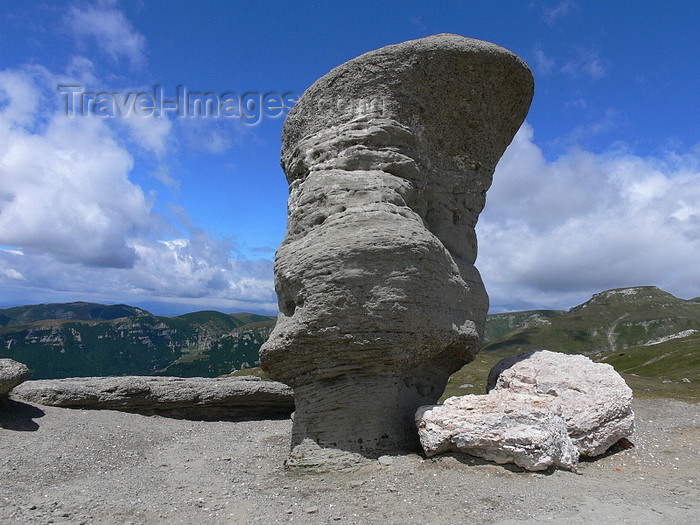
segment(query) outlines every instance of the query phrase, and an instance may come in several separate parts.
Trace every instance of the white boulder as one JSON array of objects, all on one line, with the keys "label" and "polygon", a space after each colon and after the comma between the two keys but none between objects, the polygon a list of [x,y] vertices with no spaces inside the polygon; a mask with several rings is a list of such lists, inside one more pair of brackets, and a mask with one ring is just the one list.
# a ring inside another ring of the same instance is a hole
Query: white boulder
[{"label": "white boulder", "polygon": [[416,412],[416,421],[421,444],[428,457],[447,451],[456,450],[502,464],[513,463],[528,470],[543,470],[553,465],[572,470],[577,470],[579,453],[569,437],[560,406],[551,397],[516,393],[500,389],[488,395],[470,395],[448,398],[443,405],[423,406]]},{"label": "white boulder", "polygon": [[568,433],[582,456],[596,456],[602,454],[620,439],[631,435],[634,428],[634,414],[632,410],[633,392],[610,364],[596,363],[585,356],[565,354],[543,350],[526,352],[503,360],[496,364],[489,375],[488,388],[492,394],[499,391],[508,391],[521,394],[531,394],[556,398],[566,421]]}]

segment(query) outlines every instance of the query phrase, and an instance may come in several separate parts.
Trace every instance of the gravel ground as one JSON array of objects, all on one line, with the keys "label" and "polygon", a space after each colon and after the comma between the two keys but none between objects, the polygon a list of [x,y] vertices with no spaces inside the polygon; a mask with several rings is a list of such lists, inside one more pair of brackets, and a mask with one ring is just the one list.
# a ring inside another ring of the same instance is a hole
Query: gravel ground
[{"label": "gravel ground", "polygon": [[45,407],[10,401],[0,409],[0,523],[113,524],[225,524],[319,523],[360,524],[568,523],[700,524],[700,406],[672,401],[635,400],[637,430],[631,439],[636,448],[615,451],[595,460],[582,462],[579,474],[558,470],[534,473],[457,454],[427,460],[416,454],[383,457],[354,471],[319,474],[286,471],[283,466],[292,422],[283,420],[201,422],[107,411],[91,411]]}]

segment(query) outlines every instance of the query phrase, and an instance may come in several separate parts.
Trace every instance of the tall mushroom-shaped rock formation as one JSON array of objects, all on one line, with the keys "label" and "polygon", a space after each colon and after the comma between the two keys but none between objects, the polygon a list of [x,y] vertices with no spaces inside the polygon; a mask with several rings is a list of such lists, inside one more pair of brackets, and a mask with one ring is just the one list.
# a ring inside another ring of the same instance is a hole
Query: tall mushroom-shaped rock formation
[{"label": "tall mushroom-shaped rock formation", "polygon": [[527,114],[534,87],[531,71],[516,55],[496,45],[449,33],[380,48],[340,65],[312,85],[289,113],[283,129],[282,165],[289,183],[288,219],[286,236],[275,256],[275,283],[280,311],[276,327],[261,350],[261,366],[273,378],[294,387],[296,408],[291,451],[333,448],[372,456],[413,447],[418,443],[413,418],[418,406],[435,403],[452,373],[474,358],[480,346],[489,300],[474,262],[477,254],[475,228],[497,162]]}]

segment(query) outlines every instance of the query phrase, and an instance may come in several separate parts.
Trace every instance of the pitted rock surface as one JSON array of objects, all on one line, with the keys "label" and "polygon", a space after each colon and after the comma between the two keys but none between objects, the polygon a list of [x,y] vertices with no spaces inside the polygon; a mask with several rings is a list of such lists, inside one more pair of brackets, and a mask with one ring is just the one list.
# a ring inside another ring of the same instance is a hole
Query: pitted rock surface
[{"label": "pitted rock surface", "polygon": [[569,434],[582,456],[596,456],[604,453],[620,439],[632,435],[634,428],[634,414],[632,408],[633,393],[621,376],[608,363],[596,363],[582,355],[571,355],[543,350],[525,352],[502,360],[494,366],[489,375],[487,387],[491,393],[505,390],[518,393],[553,397],[561,406]]},{"label": "pitted rock surface", "polygon": [[338,66],[311,86],[289,113],[283,131],[282,162],[290,187],[286,236],[275,257],[275,283],[280,309],[277,325],[261,350],[261,364],[271,377],[294,387],[296,406],[291,447],[310,440],[318,445],[373,457],[418,445],[413,416],[419,406],[437,402],[450,375],[473,358],[479,349],[489,301],[474,262],[478,251],[474,229],[496,164],[527,114],[534,88],[531,72],[516,55],[496,45],[455,35],[439,35],[385,47]]}]

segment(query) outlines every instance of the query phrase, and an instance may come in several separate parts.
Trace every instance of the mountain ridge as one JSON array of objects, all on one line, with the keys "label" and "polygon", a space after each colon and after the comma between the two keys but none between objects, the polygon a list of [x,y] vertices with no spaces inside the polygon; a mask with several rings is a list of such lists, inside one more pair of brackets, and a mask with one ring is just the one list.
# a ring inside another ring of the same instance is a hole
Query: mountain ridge
[{"label": "mountain ridge", "polygon": [[[489,315],[484,342],[483,352],[505,355],[536,348],[544,348],[554,351],[590,354],[644,345],[654,340],[672,336],[687,330],[700,330],[700,302],[681,299],[654,286],[640,286],[607,290],[593,295],[590,299],[565,311],[561,310],[542,310]],[[493,326],[504,318],[520,320],[509,325],[510,331],[488,329],[489,323]]]},{"label": "mountain ridge", "polygon": [[45,320],[109,320],[124,317],[129,317],[148,314],[150,313],[140,308],[123,304],[105,305],[105,304],[78,301],[67,303],[45,303],[19,306],[0,309],[0,326],[8,326],[27,324],[38,321]]},{"label": "mountain ridge", "polygon": [[[74,302],[31,305],[0,309],[0,357],[10,357],[29,365],[31,379],[115,375],[160,375],[213,377],[251,368],[258,374],[259,349],[274,326],[276,317],[246,312],[228,314],[212,310],[205,310],[169,317],[154,315],[143,309],[126,305],[101,305],[97,303]],[[453,376],[447,390],[452,395],[473,393],[480,388],[480,377],[500,358],[528,350],[540,349],[588,355],[593,360],[612,364],[638,392],[668,392],[700,400],[700,300],[678,298],[654,286],[639,286],[606,290],[595,294],[588,300],[567,310],[543,309],[492,314],[487,318],[483,348],[475,360]],[[46,319],[48,315],[59,315],[63,319]],[[473,386],[460,390],[466,383]],[[27,319],[32,322],[18,324]]]},{"label": "mountain ridge", "polygon": [[700,302],[696,299],[684,300],[651,285],[612,289],[595,294],[588,300],[567,310],[537,310],[489,315],[487,320],[483,348],[474,361],[453,375],[444,396],[482,392],[486,385],[482,378],[499,359],[525,351],[543,349],[568,353],[584,354],[595,361],[611,364],[625,379],[636,395],[668,397],[690,401],[700,401]]},{"label": "mountain ridge", "polygon": [[[126,305],[101,305],[97,303],[72,302],[22,306],[0,310],[0,314],[7,321],[0,325],[0,357],[8,357],[24,363],[30,368],[30,379],[48,379],[68,377],[122,375],[161,375],[214,377],[257,365],[259,348],[267,338],[275,322],[275,317],[249,313],[229,314],[213,311],[200,311],[173,317],[157,316],[143,309]],[[49,320],[50,314],[58,317]]]}]

